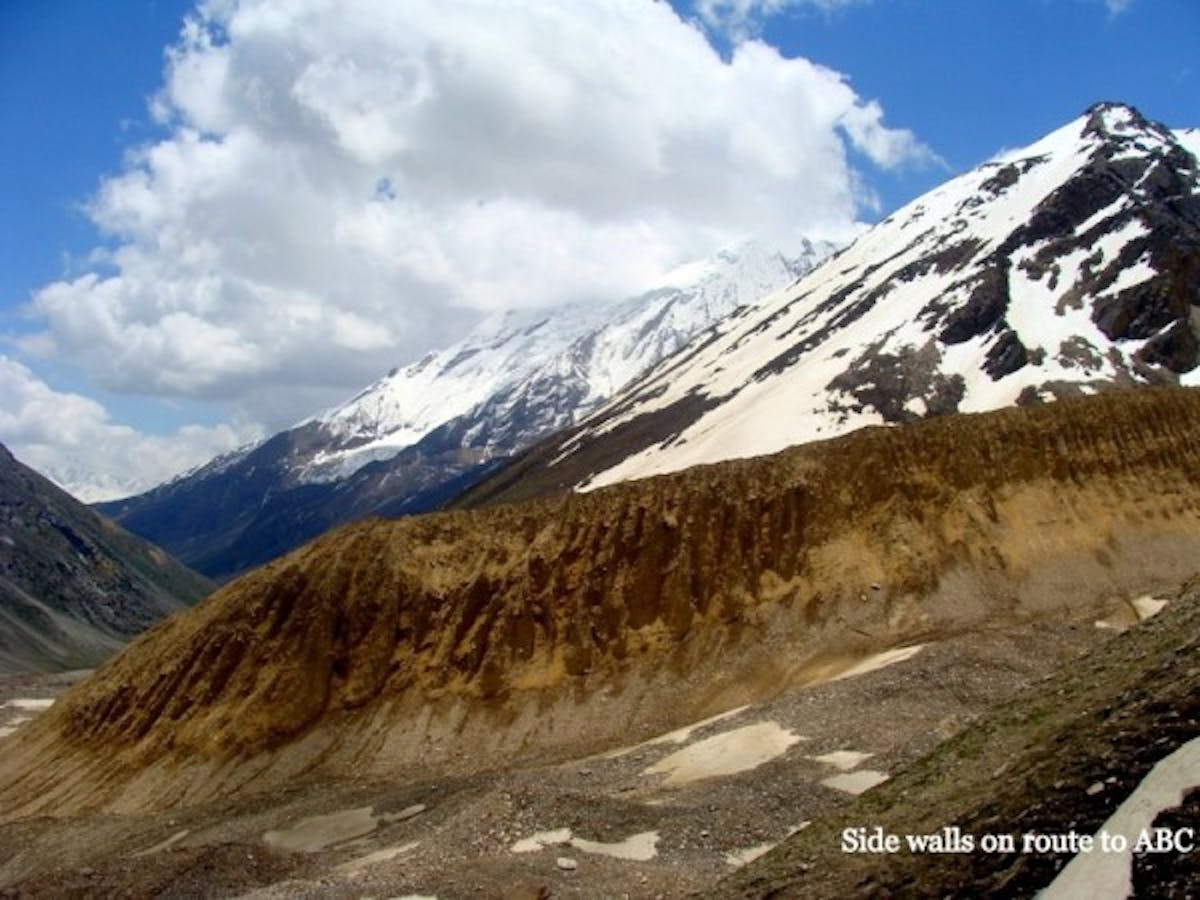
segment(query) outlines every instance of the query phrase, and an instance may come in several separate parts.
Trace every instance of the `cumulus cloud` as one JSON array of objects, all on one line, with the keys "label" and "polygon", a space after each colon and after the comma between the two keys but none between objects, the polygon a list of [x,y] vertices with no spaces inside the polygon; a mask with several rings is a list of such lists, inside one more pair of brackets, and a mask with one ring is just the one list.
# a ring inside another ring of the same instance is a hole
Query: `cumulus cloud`
[{"label": "cumulus cloud", "polygon": [[[736,44],[758,35],[766,19],[794,9],[809,8],[829,12],[864,0],[696,0],[694,7],[696,15],[706,28],[725,37]],[[1106,0],[1111,3],[1123,0]]]},{"label": "cumulus cloud", "polygon": [[[928,155],[911,133],[885,126],[879,104],[858,97],[840,74],[750,40],[722,59],[696,24],[682,20],[667,3],[625,0],[570,3],[415,0],[384,5],[366,0],[209,0],[192,16],[168,56],[164,85],[152,104],[165,136],[130,152],[123,170],[105,179],[86,209],[105,239],[90,269],[36,291],[30,310],[44,328],[21,345],[25,352],[72,360],[109,390],[220,401],[275,430],[312,411],[314,398],[331,403],[395,365],[452,340],[485,311],[627,295],[670,267],[749,233],[787,245],[803,235],[846,235],[870,194],[847,158],[851,146],[883,169],[901,166]],[[783,0],[700,3],[713,16],[771,11]]]},{"label": "cumulus cloud", "polygon": [[20,362],[0,354],[0,396],[5,397],[0,409],[0,439],[18,459],[40,472],[85,502],[96,502],[145,490],[209,459],[262,436],[257,427],[222,424],[214,427],[188,425],[167,436],[152,436],[111,421],[105,408],[95,401],[79,394],[55,391]]}]

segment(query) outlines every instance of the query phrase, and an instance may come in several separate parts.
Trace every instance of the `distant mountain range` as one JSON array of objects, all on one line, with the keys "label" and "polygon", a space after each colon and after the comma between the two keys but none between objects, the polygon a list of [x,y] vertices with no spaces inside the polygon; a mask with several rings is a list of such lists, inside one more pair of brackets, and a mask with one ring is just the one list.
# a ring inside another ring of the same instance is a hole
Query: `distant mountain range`
[{"label": "distant mountain range", "polygon": [[1200,385],[1200,142],[1196,131],[1174,131],[1146,120],[1132,106],[1104,103],[1033,144],[979,166],[900,209],[789,288],[732,314],[711,336],[669,359],[575,429],[542,444],[515,465],[482,482],[463,501],[469,504],[581,490],[732,458],[758,455],[870,425],[997,408],[1147,384]]},{"label": "distant mountain range", "polygon": [[680,267],[643,293],[617,303],[503,314],[489,319],[459,343],[392,372],[343,405],[313,417],[253,447],[226,456],[140,496],[98,505],[101,510],[210,576],[222,578],[260,564],[341,523],[369,515],[392,515],[433,509],[531,443],[580,420],[620,388],[732,312],[790,284],[836,248],[831,244],[805,242],[794,258],[750,240],[726,248],[712,258]]},{"label": "distant mountain range", "polygon": [[0,445],[0,674],[91,667],[105,659],[131,638],[170,613],[194,604],[214,587],[210,582],[171,559],[168,555],[103,518],[17,460]]},{"label": "distant mountain range", "polygon": [[391,373],[343,405],[140,496],[99,507],[209,576],[224,578],[269,560],[338,524],[370,515],[393,516],[438,508],[455,498],[467,505],[604,485],[731,458],[763,454],[871,424],[890,424],[1148,384],[1200,384],[1200,203],[1199,132],[1170,130],[1123,104],[1103,103],[1040,140],[960,175],[898,211],[813,269],[833,248],[808,244],[796,260],[750,241],[684,268],[637,297],[609,305],[497,316],[459,343]]}]

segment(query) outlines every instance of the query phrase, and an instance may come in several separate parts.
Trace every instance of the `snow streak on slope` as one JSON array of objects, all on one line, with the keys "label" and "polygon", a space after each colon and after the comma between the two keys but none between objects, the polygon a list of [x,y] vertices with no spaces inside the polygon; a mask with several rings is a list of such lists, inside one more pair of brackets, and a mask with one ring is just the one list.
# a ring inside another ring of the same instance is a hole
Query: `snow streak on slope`
[{"label": "snow streak on slope", "polygon": [[893,214],[797,283],[726,320],[715,339],[696,343],[617,398],[563,445],[552,466],[594,441],[637,432],[639,442],[579,485],[588,488],[726,459],[762,454],[870,424],[902,422],[925,416],[981,410],[1140,383],[1200,384],[1200,209],[1198,164],[1175,134],[1120,104],[1101,104],[1026,149],[1008,153],[944,184]]},{"label": "snow streak on slope", "polygon": [[1196,157],[1200,160],[1200,128],[1192,128],[1188,129],[1177,129],[1174,134],[1179,143]]},{"label": "snow streak on slope", "polygon": [[805,242],[801,256],[792,260],[756,242],[746,241],[722,250],[714,258],[680,267],[643,294],[615,304],[577,305],[555,310],[512,312],[490,318],[461,342],[393,372],[341,406],[304,422],[318,424],[329,440],[298,473],[301,482],[341,480],[371,461],[389,458],[445,423],[465,417],[460,440],[463,446],[513,448],[576,421],[645,370],[738,307],[756,301],[774,289],[794,281],[834,247]]}]

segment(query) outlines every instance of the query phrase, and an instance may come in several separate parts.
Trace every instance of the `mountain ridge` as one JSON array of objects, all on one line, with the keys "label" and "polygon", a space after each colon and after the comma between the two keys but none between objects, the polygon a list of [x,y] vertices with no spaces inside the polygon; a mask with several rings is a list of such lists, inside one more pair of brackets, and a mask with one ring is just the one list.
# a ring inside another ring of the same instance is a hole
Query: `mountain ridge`
[{"label": "mountain ridge", "polygon": [[[732,461],[599,490],[517,505],[350,524],[228,585],[192,611],[161,623],[16,736],[0,761],[0,795],[11,814],[166,806],[285,783],[298,774],[484,768],[488,759],[548,758],[658,732],[795,686],[831,658],[868,653],[998,622],[1104,618],[1111,606],[1185,578],[1200,542],[1200,392],[1178,388],[1122,392],[857,432],[759,459]],[[455,756],[437,750],[448,745],[471,749]]]},{"label": "mountain ridge", "polygon": [[888,217],[772,300],[734,314],[707,340],[697,341],[568,432],[550,439],[517,462],[525,473],[501,472],[466,492],[462,505],[590,488],[720,460],[761,454],[871,424],[885,424],[1148,384],[1200,384],[1200,163],[1171,130],[1146,120],[1130,106],[1100,103],[1048,136],[952,179]]},{"label": "mountain ridge", "polygon": [[0,674],[92,667],[118,650],[124,643],[168,614],[185,608],[207,595],[214,585],[169,558],[164,552],[104,519],[18,460],[0,444],[0,625]]},{"label": "mountain ridge", "polygon": [[97,507],[137,533],[154,539],[203,572],[222,578],[262,563],[343,522],[373,514],[391,515],[432,509],[536,439],[574,422],[635,374],[657,363],[726,313],[794,280],[832,247],[805,241],[796,259],[750,240],[668,274],[648,292],[599,308],[584,306],[494,316],[462,341],[393,372],[349,400],[259,444],[225,456],[139,496],[101,504]]}]

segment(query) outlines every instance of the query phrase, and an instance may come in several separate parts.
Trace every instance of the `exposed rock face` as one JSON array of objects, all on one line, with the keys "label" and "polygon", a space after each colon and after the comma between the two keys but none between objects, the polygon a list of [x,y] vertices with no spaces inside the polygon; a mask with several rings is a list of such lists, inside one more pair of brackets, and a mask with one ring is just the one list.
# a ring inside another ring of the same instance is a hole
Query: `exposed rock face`
[{"label": "exposed rock face", "polygon": [[0,807],[12,815],[100,806],[135,808],[184,802],[247,787],[267,788],[301,772],[395,772],[409,766],[450,771],[598,746],[701,717],[799,683],[826,656],[884,648],[994,622],[1096,615],[1099,603],[1178,581],[1192,568],[1200,540],[1200,393],[1175,389],[1124,393],[857,433],[760,459],[732,462],[596,492],[525,504],[348,526],[224,588],[197,608],[160,624],[13,739],[0,760]]},{"label": "exposed rock face", "polygon": [[214,587],[207,580],[177,563],[163,552],[104,519],[13,458],[4,447],[0,445],[0,674],[91,667],[112,654],[133,635],[140,633],[166,615],[195,603]]},{"label": "exposed rock face", "polygon": [[1102,103],[1044,139],[957,177],[893,214],[771,301],[731,316],[717,336],[693,345],[628,389],[572,432],[547,441],[521,461],[521,477],[505,471],[481,483],[465,502],[490,502],[600,486],[717,461],[766,453],[870,424],[896,423],[1146,384],[1200,384],[1200,167],[1181,134],[1150,122],[1129,106]]}]

